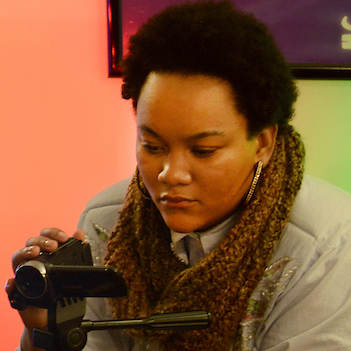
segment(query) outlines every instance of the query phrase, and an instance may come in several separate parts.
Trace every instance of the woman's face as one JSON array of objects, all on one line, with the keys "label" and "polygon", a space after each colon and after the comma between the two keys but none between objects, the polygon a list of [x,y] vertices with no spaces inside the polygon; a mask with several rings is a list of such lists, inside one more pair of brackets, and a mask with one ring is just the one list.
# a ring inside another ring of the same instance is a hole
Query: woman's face
[{"label": "woman's face", "polygon": [[205,231],[229,217],[245,197],[250,187],[254,175],[255,165],[259,160],[260,137],[248,138],[247,119],[235,108],[235,100],[231,87],[226,81],[216,78],[200,75],[189,76],[169,73],[151,73],[143,86],[136,110],[137,124],[137,159],[140,173],[153,200],[169,228],[179,232]]}]

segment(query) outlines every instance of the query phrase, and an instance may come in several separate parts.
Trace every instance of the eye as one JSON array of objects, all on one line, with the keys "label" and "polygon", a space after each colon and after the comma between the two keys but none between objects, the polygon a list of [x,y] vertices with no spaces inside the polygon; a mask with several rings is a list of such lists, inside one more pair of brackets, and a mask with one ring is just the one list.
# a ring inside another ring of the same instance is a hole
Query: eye
[{"label": "eye", "polygon": [[196,157],[200,158],[204,158],[212,156],[217,150],[217,148],[210,147],[212,148],[206,147],[197,147],[192,149],[192,152]]},{"label": "eye", "polygon": [[158,145],[153,144],[146,142],[142,142],[141,144],[144,150],[145,149],[148,153],[153,154],[157,154],[163,151],[163,147],[162,147]]}]

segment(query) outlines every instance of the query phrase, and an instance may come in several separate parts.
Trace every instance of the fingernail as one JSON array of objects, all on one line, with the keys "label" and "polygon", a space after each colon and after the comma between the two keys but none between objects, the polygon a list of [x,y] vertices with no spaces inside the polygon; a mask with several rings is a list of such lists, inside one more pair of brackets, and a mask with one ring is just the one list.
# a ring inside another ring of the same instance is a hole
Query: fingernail
[{"label": "fingernail", "polygon": [[59,231],[58,234],[59,237],[63,239],[66,239],[67,238],[67,234],[62,231]]},{"label": "fingernail", "polygon": [[51,240],[46,240],[45,239],[44,244],[46,247],[49,247],[55,242]]},{"label": "fingernail", "polygon": [[34,246],[30,246],[26,248],[26,252],[28,253],[32,253],[34,248]]}]

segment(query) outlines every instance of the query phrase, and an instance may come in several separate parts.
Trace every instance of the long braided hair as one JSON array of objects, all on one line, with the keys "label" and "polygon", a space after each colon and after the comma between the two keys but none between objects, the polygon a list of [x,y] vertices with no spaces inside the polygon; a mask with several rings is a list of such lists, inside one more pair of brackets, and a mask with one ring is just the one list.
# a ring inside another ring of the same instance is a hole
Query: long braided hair
[{"label": "long braided hair", "polygon": [[112,310],[117,319],[141,318],[157,313],[188,311],[205,309],[213,315],[213,323],[209,329],[184,332],[178,331],[168,331],[160,332],[137,330],[129,331],[133,337],[147,339],[157,339],[168,350],[226,350],[238,335],[240,322],[245,313],[248,301],[264,272],[286,224],[297,193],[300,189],[303,173],[304,148],[299,136],[289,124],[279,128],[275,150],[269,163],[264,170],[260,181],[252,199],[247,206],[242,209],[234,226],[215,250],[196,266],[190,268],[176,258],[170,248],[170,232],[153,202],[145,196],[146,191],[141,180],[136,175],[130,184],[124,207],[109,242],[106,260],[107,265],[117,267],[122,274],[130,290],[128,298],[111,299]]}]

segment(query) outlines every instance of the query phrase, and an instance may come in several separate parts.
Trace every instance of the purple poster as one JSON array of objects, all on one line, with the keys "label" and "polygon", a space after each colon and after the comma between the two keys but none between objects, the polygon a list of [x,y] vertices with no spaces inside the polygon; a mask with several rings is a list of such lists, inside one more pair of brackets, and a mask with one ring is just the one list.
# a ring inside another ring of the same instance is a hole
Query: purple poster
[{"label": "purple poster", "polygon": [[[272,34],[286,59],[290,63],[294,73],[299,78],[351,78],[351,0],[232,0],[242,10],[253,13],[259,19],[268,25]],[[125,52],[128,39],[144,21],[167,6],[184,2],[183,0],[109,0],[109,5],[115,3],[113,22],[117,17],[120,33],[114,35],[115,46],[119,44],[119,57]],[[115,73],[110,66],[110,76],[118,75],[118,66]],[[111,20],[111,13],[108,18]]]}]

